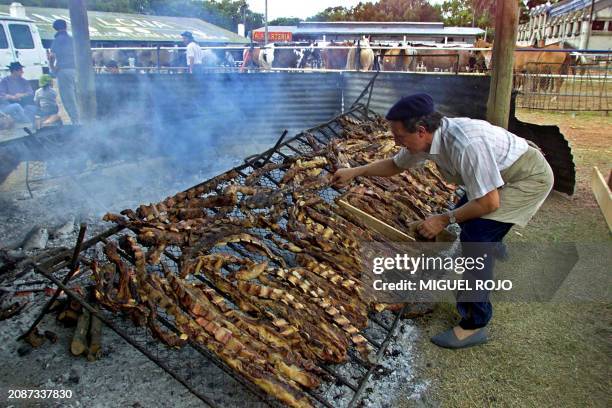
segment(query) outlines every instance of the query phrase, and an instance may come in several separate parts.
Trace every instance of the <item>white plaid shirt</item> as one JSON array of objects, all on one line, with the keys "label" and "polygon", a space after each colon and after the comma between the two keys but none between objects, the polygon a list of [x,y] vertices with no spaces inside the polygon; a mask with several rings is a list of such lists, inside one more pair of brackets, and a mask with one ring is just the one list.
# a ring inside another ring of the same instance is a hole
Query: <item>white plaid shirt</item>
[{"label": "white plaid shirt", "polygon": [[526,140],[515,135],[500,127],[495,126],[485,121],[466,118],[443,118],[440,128],[435,132],[429,154],[411,154],[406,148],[402,148],[393,158],[394,163],[401,169],[405,169],[416,166],[425,159],[430,159],[436,162],[442,173],[452,181],[461,181],[465,188],[469,199],[477,199],[504,185],[500,171],[504,170],[511,166],[529,148]]}]

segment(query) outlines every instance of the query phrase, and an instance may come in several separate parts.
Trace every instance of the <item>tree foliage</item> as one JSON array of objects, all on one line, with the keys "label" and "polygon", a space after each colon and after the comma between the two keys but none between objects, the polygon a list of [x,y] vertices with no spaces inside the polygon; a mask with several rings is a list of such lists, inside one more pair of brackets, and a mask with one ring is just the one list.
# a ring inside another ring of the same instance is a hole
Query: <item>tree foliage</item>
[{"label": "tree foliage", "polygon": [[307,19],[309,21],[423,21],[441,21],[441,14],[439,9],[433,6],[425,0],[381,0],[375,3],[369,2],[361,2],[352,8],[340,7],[331,7]]},{"label": "tree foliage", "polygon": [[354,21],[414,21],[418,22],[441,21],[441,16],[440,11],[425,0],[382,0],[376,3],[366,2],[368,3],[360,3],[352,9],[352,13]]},{"label": "tree foliage", "polygon": [[269,21],[269,25],[274,26],[296,26],[301,20],[300,18],[294,17],[282,17]]},{"label": "tree foliage", "polygon": [[324,21],[322,22],[331,21],[352,21],[351,14],[351,9],[340,6],[335,7],[329,7],[322,11],[311,17],[307,18],[307,21]]},{"label": "tree foliage", "polygon": [[495,0],[446,0],[440,7],[444,21],[446,26],[462,26],[467,27],[471,26],[483,28],[493,27],[495,18]]}]

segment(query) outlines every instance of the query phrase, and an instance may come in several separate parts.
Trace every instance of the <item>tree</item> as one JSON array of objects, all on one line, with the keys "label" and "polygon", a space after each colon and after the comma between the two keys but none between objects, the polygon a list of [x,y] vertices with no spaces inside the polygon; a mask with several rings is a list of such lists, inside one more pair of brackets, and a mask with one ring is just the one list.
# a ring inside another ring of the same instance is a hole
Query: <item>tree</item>
[{"label": "tree", "polygon": [[495,2],[492,0],[447,0],[440,7],[445,25],[452,26],[471,26],[484,28],[493,26],[495,13]]},{"label": "tree", "polygon": [[294,17],[282,17],[269,21],[269,25],[276,26],[296,26],[301,20],[300,18]]},{"label": "tree", "polygon": [[368,3],[360,3],[352,9],[351,13],[353,21],[415,21],[419,22],[436,21],[441,21],[442,17],[440,11],[425,0],[381,0],[376,3],[366,2]]},{"label": "tree", "polygon": [[311,17],[307,18],[307,21],[352,21],[351,13],[351,9],[346,8],[341,6],[335,7],[329,7],[322,11]]}]

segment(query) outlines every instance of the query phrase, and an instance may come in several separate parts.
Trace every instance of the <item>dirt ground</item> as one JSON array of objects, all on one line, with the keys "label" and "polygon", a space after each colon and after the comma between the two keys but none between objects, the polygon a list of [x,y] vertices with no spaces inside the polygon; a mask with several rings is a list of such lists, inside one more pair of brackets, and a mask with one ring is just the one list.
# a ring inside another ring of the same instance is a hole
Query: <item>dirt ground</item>
[{"label": "dirt ground", "polygon": [[[402,407],[472,407],[476,406],[609,407],[612,401],[611,360],[612,310],[608,288],[607,300],[595,302],[578,300],[540,303],[494,302],[494,316],[490,329],[491,342],[478,348],[455,351],[441,349],[430,343],[429,337],[454,325],[458,321],[454,306],[450,304],[439,305],[433,313],[416,321],[422,334],[416,348],[419,364],[419,376],[430,385],[418,396],[410,389],[392,405]],[[612,117],[597,113],[560,113],[519,111],[518,118],[526,122],[558,125],[571,144],[577,170],[577,186],[575,194],[570,197],[557,193],[552,193],[539,212],[525,229],[512,229],[507,237],[507,242],[561,242],[592,243],[604,249],[603,257],[610,256],[611,235],[591,191],[590,179],[593,166],[597,166],[607,176],[612,166]],[[578,282],[588,277],[573,277]]]}]

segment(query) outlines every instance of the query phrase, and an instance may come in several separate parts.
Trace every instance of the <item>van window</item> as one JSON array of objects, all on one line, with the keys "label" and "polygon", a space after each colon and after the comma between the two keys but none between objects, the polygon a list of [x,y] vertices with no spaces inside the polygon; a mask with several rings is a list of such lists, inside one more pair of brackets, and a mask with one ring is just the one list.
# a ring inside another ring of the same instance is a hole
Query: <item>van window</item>
[{"label": "van window", "polygon": [[8,43],[6,35],[4,28],[4,26],[0,24],[0,49],[8,49]]},{"label": "van window", "polygon": [[27,25],[19,24],[9,24],[9,29],[14,45],[16,49],[34,49],[34,42],[29,28]]}]

